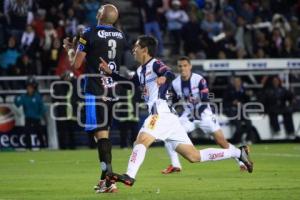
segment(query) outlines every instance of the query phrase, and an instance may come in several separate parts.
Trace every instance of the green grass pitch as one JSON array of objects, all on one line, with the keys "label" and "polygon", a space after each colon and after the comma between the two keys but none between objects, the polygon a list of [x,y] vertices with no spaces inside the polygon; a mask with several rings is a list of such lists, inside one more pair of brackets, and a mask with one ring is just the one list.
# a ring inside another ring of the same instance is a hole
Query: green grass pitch
[{"label": "green grass pitch", "polygon": [[[170,163],[164,148],[158,147],[150,148],[143,164],[139,171],[135,185],[131,188],[118,184],[119,192],[114,194],[95,194],[92,188],[97,181],[99,173],[96,150],[56,151],[24,152],[0,152],[0,200],[49,200],[53,199],[62,200],[92,200],[96,199],[149,200],[163,199],[180,200],[228,199],[232,200],[237,199],[248,200],[275,199],[300,200],[300,144],[261,144],[251,146],[251,156],[255,163],[253,174],[240,173],[234,160],[191,164],[182,159],[183,171],[177,174],[163,175],[159,172]],[[124,173],[131,150],[122,150],[113,148],[113,163],[114,171]]]}]

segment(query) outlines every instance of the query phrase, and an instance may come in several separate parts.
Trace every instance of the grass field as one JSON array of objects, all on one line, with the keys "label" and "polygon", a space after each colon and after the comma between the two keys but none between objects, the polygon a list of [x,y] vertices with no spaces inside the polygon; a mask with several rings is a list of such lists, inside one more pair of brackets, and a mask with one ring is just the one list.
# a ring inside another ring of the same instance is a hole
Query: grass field
[{"label": "grass field", "polygon": [[[233,160],[195,164],[190,164],[182,159],[183,169],[182,173],[161,176],[160,171],[170,163],[164,149],[159,147],[151,148],[146,157],[145,161],[138,174],[136,184],[131,188],[118,184],[119,192],[115,194],[95,194],[92,188],[98,179],[97,150],[55,151],[25,152],[0,152],[0,200],[41,200],[55,199],[64,200],[86,200],[101,199],[144,200],[169,199],[173,200],[224,199],[288,199],[300,199],[300,144],[261,144],[251,146],[252,159],[256,162],[253,174],[239,172],[238,167]],[[132,150],[122,150],[113,148],[113,163],[115,172],[125,172],[129,155]]]}]

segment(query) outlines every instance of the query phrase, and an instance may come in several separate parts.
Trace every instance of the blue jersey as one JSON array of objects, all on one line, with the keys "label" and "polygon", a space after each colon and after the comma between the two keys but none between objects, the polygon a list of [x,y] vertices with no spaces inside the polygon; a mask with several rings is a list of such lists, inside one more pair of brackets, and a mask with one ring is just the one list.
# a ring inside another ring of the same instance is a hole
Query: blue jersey
[{"label": "blue jersey", "polygon": [[99,96],[103,95],[105,90],[108,90],[107,96],[112,97],[112,90],[111,88],[115,86],[114,80],[109,76],[105,76],[99,77],[104,74],[99,67],[100,57],[102,57],[108,64],[111,70],[118,74],[122,59],[124,51],[127,47],[125,36],[123,33],[114,27],[109,25],[97,25],[99,26],[91,27],[87,28],[79,39],[79,43],[77,49],[82,52],[86,52],[86,63],[85,70],[84,74],[86,75],[84,85],[84,92],[94,95]]}]

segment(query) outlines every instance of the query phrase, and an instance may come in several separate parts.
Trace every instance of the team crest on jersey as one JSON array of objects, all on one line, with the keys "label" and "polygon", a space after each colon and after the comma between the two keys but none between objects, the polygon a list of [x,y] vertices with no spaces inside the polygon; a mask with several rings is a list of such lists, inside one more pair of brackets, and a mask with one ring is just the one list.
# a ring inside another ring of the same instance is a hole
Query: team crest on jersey
[{"label": "team crest on jersey", "polygon": [[148,125],[148,128],[152,130],[156,127],[157,121],[159,117],[158,115],[152,115],[150,121]]}]

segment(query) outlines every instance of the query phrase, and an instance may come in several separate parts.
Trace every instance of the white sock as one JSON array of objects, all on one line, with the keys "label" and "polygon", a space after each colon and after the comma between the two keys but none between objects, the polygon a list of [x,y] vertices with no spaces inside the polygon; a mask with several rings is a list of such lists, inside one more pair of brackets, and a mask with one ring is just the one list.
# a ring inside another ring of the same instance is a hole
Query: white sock
[{"label": "white sock", "polygon": [[241,153],[234,150],[226,149],[209,148],[207,149],[200,150],[200,152],[201,162],[210,161],[214,161],[227,159],[232,158],[237,158],[240,154]]},{"label": "white sock", "polygon": [[173,167],[175,167],[182,168],[181,164],[179,160],[179,157],[177,153],[173,148],[171,144],[172,143],[166,142],[165,143],[165,147],[168,154],[171,160],[171,163]]},{"label": "white sock", "polygon": [[147,148],[142,144],[138,144],[134,146],[132,153],[129,159],[128,166],[126,174],[130,176],[131,178],[135,178],[136,175],[140,167],[144,160]]},{"label": "white sock", "polygon": [[[231,149],[233,151],[241,151],[233,145],[231,144],[229,144],[229,149]],[[242,162],[237,158],[239,157],[236,157],[234,158],[237,163],[239,166],[244,165],[243,162]]]}]

